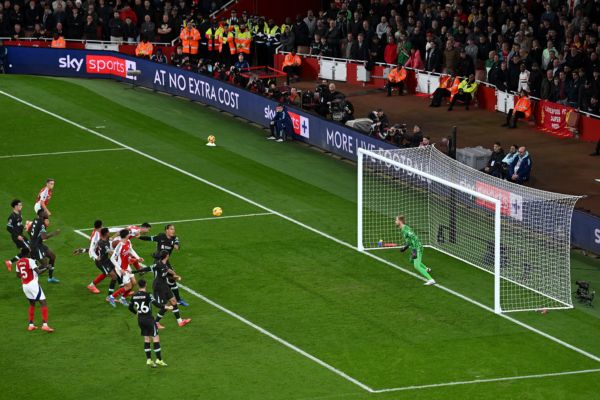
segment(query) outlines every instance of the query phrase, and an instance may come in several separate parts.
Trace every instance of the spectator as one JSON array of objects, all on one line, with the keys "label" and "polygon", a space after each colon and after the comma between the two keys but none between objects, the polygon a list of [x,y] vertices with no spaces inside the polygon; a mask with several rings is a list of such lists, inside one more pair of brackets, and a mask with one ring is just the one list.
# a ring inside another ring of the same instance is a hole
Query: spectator
[{"label": "spectator", "polygon": [[579,107],[583,92],[584,87],[577,71],[572,71],[572,79],[565,84],[566,96],[566,105],[577,108]]},{"label": "spectator", "polygon": [[426,147],[430,145],[431,145],[431,141],[429,136],[424,136],[421,142],[418,147]]},{"label": "spectator", "polygon": [[281,50],[285,52],[289,52],[293,50],[295,50],[295,36],[293,32],[291,30],[289,26],[285,26],[285,27],[280,37],[281,49]]},{"label": "spectator", "polygon": [[550,100],[553,91],[554,79],[553,75],[552,70],[548,70],[547,69],[545,78],[542,80],[540,88],[540,98],[544,100]]},{"label": "spectator", "polygon": [[310,44],[310,39],[311,35],[308,27],[302,18],[302,17],[299,13],[296,17],[296,20],[292,29],[295,37],[295,44],[298,48],[300,46],[305,47]]},{"label": "spectator", "polygon": [[406,71],[402,65],[398,65],[394,68],[390,69],[387,78],[386,86],[387,92],[387,97],[391,96],[392,91],[393,87],[398,89],[399,95],[403,95],[404,87],[404,81],[407,75]]},{"label": "spectator", "polygon": [[419,147],[422,142],[424,137],[422,129],[420,126],[415,124],[411,135],[407,135],[408,137],[409,143],[409,147]]},{"label": "spectator", "polygon": [[85,22],[81,13],[80,15],[79,9],[75,7],[72,10],[67,20],[68,32],[68,39],[81,39],[83,36]]},{"label": "spectator", "polygon": [[521,63],[519,69],[520,67],[520,72],[519,76],[518,87],[517,89],[520,93],[523,89],[524,90],[529,92],[530,90],[529,85],[530,71],[527,70],[526,67],[525,63]]},{"label": "spectator", "polygon": [[316,28],[316,18],[315,18],[313,10],[309,10],[307,11],[307,15],[303,20],[306,25],[308,29],[309,35],[310,38],[314,35]]},{"label": "spectator", "polygon": [[523,184],[529,181],[532,165],[531,157],[525,147],[521,146],[518,150],[518,155],[514,158],[509,166],[508,173],[508,180],[514,183]]},{"label": "spectator", "polygon": [[167,64],[167,60],[161,48],[157,48],[156,53],[151,56],[151,61],[161,64]]},{"label": "spectator", "polygon": [[501,146],[500,142],[496,142],[493,146],[493,151],[487,164],[482,171],[488,174],[498,178],[503,178],[503,171],[502,162],[505,157],[505,153]]},{"label": "spectator", "polygon": [[83,39],[88,40],[98,40],[100,39],[98,35],[98,26],[94,19],[92,15],[87,15],[86,19],[86,23],[84,27]]},{"label": "spectator", "polygon": [[355,53],[353,54],[352,59],[362,61],[367,61],[369,58],[369,50],[368,45],[365,41],[365,34],[363,33],[359,33],[358,36],[357,44],[355,49]]},{"label": "spectator", "polygon": [[525,89],[522,89],[519,94],[519,99],[515,105],[514,109],[510,109],[506,118],[506,122],[501,126],[512,128],[516,128],[516,123],[519,118],[523,118],[527,121],[530,117],[532,108],[528,93]]},{"label": "spectator", "polygon": [[457,66],[459,58],[459,51],[456,49],[452,40],[447,40],[443,55],[443,72],[447,74],[452,74],[457,73]]},{"label": "spectator", "polygon": [[459,100],[464,102],[467,110],[469,110],[469,106],[475,94],[478,85],[475,79],[474,74],[470,74],[468,78],[463,80],[458,87],[458,91],[456,95],[452,99],[448,111],[452,111],[455,104]]},{"label": "spectator", "polygon": [[403,66],[408,60],[410,56],[410,50],[412,46],[410,42],[402,32],[397,36],[399,37],[397,45],[398,50],[398,55],[397,64]]},{"label": "spectator", "polygon": [[404,65],[406,67],[412,68],[418,70],[424,70],[424,66],[419,49],[415,47],[414,47],[410,50],[411,52],[410,57]]},{"label": "spectator", "polygon": [[154,22],[152,22],[150,15],[146,14],[143,18],[144,18],[144,22],[141,24],[140,31],[140,35],[146,36],[145,37],[149,40],[147,41],[154,42],[155,40],[156,30],[156,26]]},{"label": "spectator", "polygon": [[485,62],[485,69],[487,81],[490,82],[490,78],[492,69],[500,68],[499,67],[500,62],[498,54],[494,51],[493,50],[488,53],[488,57]]},{"label": "spectator", "polygon": [[596,95],[592,95],[585,103],[581,108],[582,111],[598,116],[600,116],[600,104]]},{"label": "spectator", "polygon": [[34,29],[31,35],[32,38],[37,39],[41,39],[45,36],[46,32],[42,29],[42,27],[40,23],[36,23],[34,26]]},{"label": "spectator", "polygon": [[319,34],[315,32],[313,41],[310,43],[309,48],[309,54],[312,55],[320,55],[321,51],[321,38]]},{"label": "spectator", "polygon": [[125,30],[124,24],[121,20],[117,11],[115,11],[112,18],[109,23],[110,37],[110,41],[119,43],[123,41]]},{"label": "spectator", "polygon": [[336,20],[329,20],[329,28],[326,33],[325,37],[327,38],[327,46],[331,49],[333,57],[338,57],[339,55],[340,42],[341,38],[341,34],[340,30],[336,24]]},{"label": "spectator", "polygon": [[475,69],[473,59],[467,55],[465,49],[460,49],[459,57],[456,63],[456,74],[459,76],[468,76],[475,73]]},{"label": "spectator", "polygon": [[396,64],[398,59],[398,46],[393,37],[392,35],[392,39],[388,40],[384,50],[384,59],[385,63],[390,64]]},{"label": "spectator", "polygon": [[341,51],[340,55],[342,58],[351,59],[353,54],[356,50],[356,41],[355,41],[352,33],[348,31],[346,39],[342,40],[341,43],[340,48],[341,46]]},{"label": "spectator", "polygon": [[126,16],[128,17],[125,17],[125,23],[123,27],[123,39],[129,43],[132,44],[138,41],[138,37],[139,35],[138,30],[130,16]]},{"label": "spectator", "polygon": [[160,37],[159,41],[169,43],[175,38],[175,30],[170,21],[169,14],[166,13],[162,15],[161,23],[158,28],[157,32]]},{"label": "spectator", "polygon": [[383,56],[383,49],[381,43],[381,42],[378,36],[374,35],[372,38],[372,41],[369,50],[369,60],[372,62],[382,62],[384,61]]},{"label": "spectator", "polygon": [[380,22],[377,26],[375,31],[380,40],[386,33],[387,29],[389,25],[386,16],[382,16]]},{"label": "spectator", "polygon": [[528,85],[530,89],[530,92],[533,97],[540,97],[541,87],[542,82],[543,78],[543,74],[539,68],[539,64],[535,61],[532,65],[530,73]]},{"label": "spectator", "polygon": [[435,41],[431,41],[430,48],[426,51],[425,62],[425,70],[433,72],[441,72],[442,68],[442,56],[441,51],[437,48],[437,44]]}]

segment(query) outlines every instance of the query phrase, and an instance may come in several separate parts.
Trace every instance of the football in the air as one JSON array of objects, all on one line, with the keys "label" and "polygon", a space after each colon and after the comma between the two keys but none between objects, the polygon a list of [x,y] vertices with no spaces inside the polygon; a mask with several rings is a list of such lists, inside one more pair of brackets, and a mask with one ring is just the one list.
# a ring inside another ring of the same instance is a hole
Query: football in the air
[{"label": "football in the air", "polygon": [[221,216],[223,212],[221,208],[219,207],[214,207],[212,211],[213,216],[217,217]]}]

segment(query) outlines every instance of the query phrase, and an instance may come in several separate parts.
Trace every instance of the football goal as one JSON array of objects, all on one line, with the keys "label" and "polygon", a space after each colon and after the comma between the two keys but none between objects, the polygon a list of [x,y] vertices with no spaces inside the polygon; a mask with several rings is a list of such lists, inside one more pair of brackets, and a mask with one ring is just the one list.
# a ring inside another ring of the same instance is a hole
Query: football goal
[{"label": "football goal", "polygon": [[394,223],[395,215],[406,215],[406,222],[416,233],[425,247],[432,248],[494,275],[494,309],[495,313],[547,309],[572,308],[570,269],[570,237],[572,212],[579,197],[543,191],[511,183],[488,175],[453,160],[432,146],[417,148],[373,151],[358,149],[358,249],[363,250],[381,249],[382,241],[393,247],[402,245],[399,232]]}]

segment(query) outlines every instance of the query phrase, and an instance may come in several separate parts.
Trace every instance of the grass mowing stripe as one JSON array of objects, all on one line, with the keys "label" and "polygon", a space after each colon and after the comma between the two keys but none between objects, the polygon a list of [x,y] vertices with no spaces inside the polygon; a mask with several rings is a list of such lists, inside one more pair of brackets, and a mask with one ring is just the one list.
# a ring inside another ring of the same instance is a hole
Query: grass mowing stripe
[{"label": "grass mowing stripe", "polygon": [[582,374],[593,373],[600,372],[600,369],[589,369],[585,370],[571,371],[542,374],[538,374],[519,376],[499,378],[482,379],[476,380],[445,383],[403,387],[383,389],[377,389],[372,392],[374,393],[382,393],[403,391],[416,390],[441,387],[474,384],[507,381],[542,378],[560,376]]},{"label": "grass mowing stripe", "polygon": [[[223,219],[228,219],[243,218],[260,216],[275,215],[269,211],[264,213],[256,213],[233,215],[229,215],[217,217],[208,217],[191,219],[175,220],[168,221],[150,222],[151,225],[165,224],[170,223],[175,223],[192,222]],[[75,230],[84,232],[93,230],[95,228],[84,228],[83,229],[79,229]],[[129,226],[132,224],[124,224],[107,227],[112,228],[123,226]]]},{"label": "grass mowing stripe", "polygon": [[55,155],[63,155],[83,153],[103,152],[112,151],[123,151],[128,149],[126,149],[121,147],[117,148],[95,149],[84,150],[64,151],[59,152],[37,153],[28,154],[6,155],[0,156],[0,159],[6,159],[26,157],[46,156]]},{"label": "grass mowing stripe", "polygon": [[[339,239],[286,215],[269,208],[233,191],[223,187],[155,157],[84,126],[36,105],[0,90],[0,94],[10,98],[20,103],[44,113],[113,143],[129,150],[198,181],[229,194],[237,198],[282,218],[312,232],[353,250],[361,253],[403,272],[404,272],[421,280],[425,279],[415,273],[374,255],[369,253],[363,252],[351,244]],[[501,317],[550,340],[597,362],[600,362],[600,357],[597,356],[522,322],[504,314],[500,314]],[[448,293],[458,297],[487,311],[494,313],[493,309],[479,302],[449,288],[439,285],[434,285]]]},{"label": "grass mowing stripe", "polygon": [[[178,286],[194,296],[200,299],[206,303],[231,316],[267,336],[288,348],[296,352],[327,369],[348,381],[358,386],[364,390],[372,393],[373,389],[354,378],[339,370],[327,363],[292,344],[250,321],[236,313],[226,308],[188,287],[178,283]],[[86,239],[90,239],[90,236],[76,229],[75,232]]]}]

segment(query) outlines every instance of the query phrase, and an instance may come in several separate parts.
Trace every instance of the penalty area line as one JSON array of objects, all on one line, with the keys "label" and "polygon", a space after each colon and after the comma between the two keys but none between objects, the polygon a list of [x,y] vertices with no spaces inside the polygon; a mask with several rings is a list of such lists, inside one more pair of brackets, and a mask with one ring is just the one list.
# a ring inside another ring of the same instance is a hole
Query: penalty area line
[{"label": "penalty area line", "polygon": [[[413,272],[401,267],[370,253],[362,251],[353,245],[329,234],[306,224],[285,214],[281,213],[240,194],[165,161],[96,131],[20,98],[1,90],[1,94],[29,107],[51,116],[68,124],[79,128],[93,135],[104,139],[112,143],[127,149],[137,154],[189,177],[197,181],[219,190],[265,211],[270,212],[296,225],[350,249],[366,255],[418,279],[424,279]],[[500,317],[512,322],[528,330],[546,338],[564,347],[574,351],[597,362],[600,362],[600,357],[599,357],[525,323],[504,314],[499,314]],[[435,285],[440,289],[445,291],[485,310],[494,313],[493,309],[467,296],[441,285]]]},{"label": "penalty area line", "polygon": [[62,151],[58,152],[36,153],[27,154],[5,155],[0,156],[0,159],[6,159],[28,157],[46,156],[57,155],[65,155],[85,153],[101,152],[116,151],[122,151],[128,149],[121,147],[116,148],[92,149],[84,150]]},{"label": "penalty area line", "polygon": [[[247,218],[260,216],[275,215],[270,212],[265,212],[263,213],[252,213],[246,214],[228,215],[216,217],[208,217],[189,219],[175,220],[152,222],[148,223],[152,225],[157,225],[171,223],[173,224],[178,223],[194,222],[203,221],[209,221],[225,219]],[[86,232],[84,231],[92,231],[94,228],[83,228],[74,231]],[[122,224],[120,225],[109,226],[108,228],[115,228],[119,227],[128,226],[132,224]]]},{"label": "penalty area line", "polygon": [[382,393],[403,391],[418,390],[451,386],[466,385],[486,383],[508,381],[531,379],[538,379],[542,378],[591,373],[595,373],[600,372],[600,369],[588,369],[586,370],[582,370],[561,372],[540,374],[536,374],[519,376],[496,378],[481,379],[466,381],[449,382],[445,383],[421,385],[381,389],[376,389],[371,393]]}]

